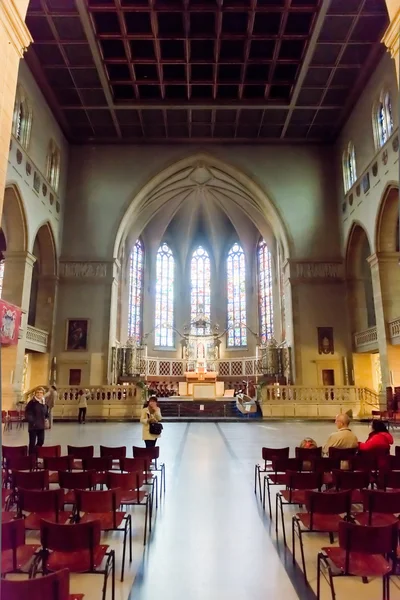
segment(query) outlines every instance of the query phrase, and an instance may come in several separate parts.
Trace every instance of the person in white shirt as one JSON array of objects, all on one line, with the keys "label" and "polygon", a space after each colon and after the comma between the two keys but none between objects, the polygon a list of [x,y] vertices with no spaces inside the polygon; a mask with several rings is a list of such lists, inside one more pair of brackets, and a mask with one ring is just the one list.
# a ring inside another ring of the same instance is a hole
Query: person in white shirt
[{"label": "person in white shirt", "polygon": [[78,422],[81,423],[85,424],[86,420],[87,405],[87,401],[89,393],[89,391],[85,389],[86,390],[80,390],[78,394],[78,407],[79,411],[78,416]]}]

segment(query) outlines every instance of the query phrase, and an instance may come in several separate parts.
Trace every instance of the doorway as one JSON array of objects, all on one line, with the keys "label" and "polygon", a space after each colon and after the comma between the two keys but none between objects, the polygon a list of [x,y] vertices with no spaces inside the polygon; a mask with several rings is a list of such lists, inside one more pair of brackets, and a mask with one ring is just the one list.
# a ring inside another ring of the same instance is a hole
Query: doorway
[{"label": "doorway", "polygon": [[327,386],[334,386],[335,384],[335,376],[334,369],[322,369],[322,385]]}]

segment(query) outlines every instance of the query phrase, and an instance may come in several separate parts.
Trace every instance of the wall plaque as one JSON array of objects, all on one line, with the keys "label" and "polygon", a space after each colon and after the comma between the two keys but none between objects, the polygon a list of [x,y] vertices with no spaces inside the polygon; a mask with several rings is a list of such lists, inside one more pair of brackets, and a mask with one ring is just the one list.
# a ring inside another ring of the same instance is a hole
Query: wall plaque
[{"label": "wall plaque", "polygon": [[60,264],[60,275],[64,277],[73,278],[103,278],[107,277],[107,263],[97,262],[65,262]]}]

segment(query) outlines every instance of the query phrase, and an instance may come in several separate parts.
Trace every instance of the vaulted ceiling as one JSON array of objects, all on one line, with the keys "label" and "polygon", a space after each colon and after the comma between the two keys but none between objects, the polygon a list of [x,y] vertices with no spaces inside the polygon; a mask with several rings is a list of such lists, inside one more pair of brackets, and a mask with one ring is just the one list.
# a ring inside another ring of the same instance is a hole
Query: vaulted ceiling
[{"label": "vaulted ceiling", "polygon": [[27,52],[27,61],[67,137],[72,142],[202,142],[315,142],[333,140],[384,50],[380,41],[388,22],[385,0],[31,0],[26,21],[35,42]]}]

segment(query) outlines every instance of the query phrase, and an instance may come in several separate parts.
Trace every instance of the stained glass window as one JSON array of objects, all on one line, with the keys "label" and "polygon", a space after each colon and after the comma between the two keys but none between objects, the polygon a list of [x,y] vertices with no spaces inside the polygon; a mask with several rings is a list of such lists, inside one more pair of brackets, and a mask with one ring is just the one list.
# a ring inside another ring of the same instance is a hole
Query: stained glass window
[{"label": "stained glass window", "polygon": [[[191,263],[191,322],[193,322],[199,314],[203,314],[210,321],[211,316],[210,283],[211,278],[210,267],[210,260],[207,251],[200,245],[193,253]],[[203,335],[211,333],[209,324],[205,327],[198,328],[192,326],[191,334],[198,335]]]},{"label": "stained glass window", "polygon": [[375,126],[377,147],[382,147],[387,142],[393,131],[393,119],[390,95],[387,91],[386,93],[382,93],[381,98],[376,106],[374,118],[376,122]]},{"label": "stained glass window", "polygon": [[134,339],[139,345],[141,341],[142,331],[142,307],[143,285],[143,269],[144,255],[143,246],[140,240],[137,240],[130,254],[129,271],[129,305],[128,328],[128,333],[129,337]]},{"label": "stained glass window", "polygon": [[172,251],[166,243],[163,243],[158,250],[156,260],[156,284],[155,307],[155,346],[164,347],[173,347],[174,341],[173,327],[174,323],[174,260]]},{"label": "stained glass window", "polygon": [[2,295],[3,284],[4,276],[4,271],[5,263],[4,259],[0,261],[0,299]]},{"label": "stained glass window", "polygon": [[357,179],[356,166],[356,161],[354,144],[350,141],[347,148],[343,154],[343,174],[345,193],[353,186]]},{"label": "stained glass window", "polygon": [[265,344],[273,335],[273,305],[272,282],[272,265],[271,254],[265,241],[261,240],[258,247],[258,269],[259,291],[260,334],[262,343]]},{"label": "stained glass window", "polygon": [[245,258],[244,251],[238,243],[235,243],[229,251],[227,259],[227,300],[228,344],[229,347],[238,347],[247,345],[246,313]]}]

